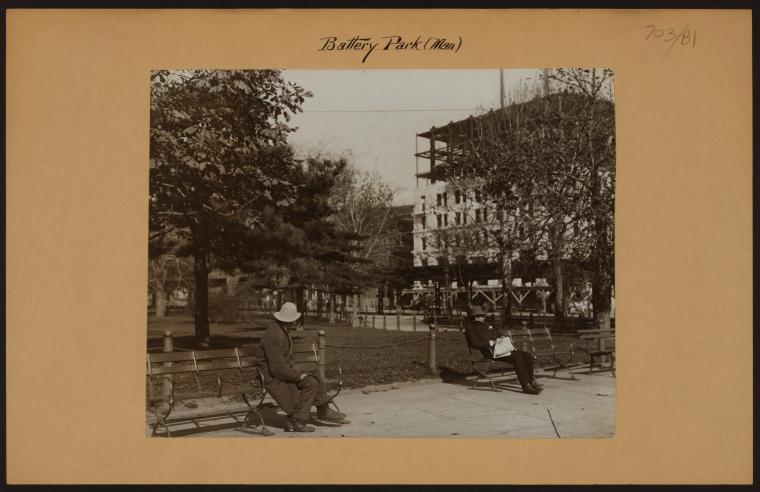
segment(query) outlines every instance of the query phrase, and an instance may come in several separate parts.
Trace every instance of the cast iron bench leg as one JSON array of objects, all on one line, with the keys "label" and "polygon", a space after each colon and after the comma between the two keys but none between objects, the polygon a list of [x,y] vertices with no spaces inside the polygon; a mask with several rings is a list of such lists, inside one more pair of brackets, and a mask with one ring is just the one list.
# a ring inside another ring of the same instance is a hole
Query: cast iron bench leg
[{"label": "cast iron bench leg", "polygon": [[[263,417],[259,411],[257,405],[252,405],[249,400],[243,392],[242,397],[249,409],[244,420],[246,425],[250,425],[251,416],[254,414],[258,417],[261,428],[261,434],[265,436],[269,436],[274,435],[274,432],[268,429],[265,424]],[[258,428],[258,424],[254,426]]]}]

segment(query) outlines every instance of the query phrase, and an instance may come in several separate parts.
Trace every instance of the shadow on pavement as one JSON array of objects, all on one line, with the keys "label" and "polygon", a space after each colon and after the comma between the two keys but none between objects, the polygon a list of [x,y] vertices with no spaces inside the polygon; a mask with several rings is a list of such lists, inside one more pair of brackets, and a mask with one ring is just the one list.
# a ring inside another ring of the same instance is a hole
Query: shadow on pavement
[{"label": "shadow on pavement", "polygon": [[468,389],[480,391],[494,391],[494,387],[498,390],[505,390],[515,392],[522,392],[521,387],[516,382],[516,377],[514,373],[510,374],[498,373],[493,376],[493,387],[487,379],[482,378],[475,384],[472,383],[477,374],[471,373],[465,373],[446,367],[442,367],[438,370],[443,383],[452,384],[467,387]]}]

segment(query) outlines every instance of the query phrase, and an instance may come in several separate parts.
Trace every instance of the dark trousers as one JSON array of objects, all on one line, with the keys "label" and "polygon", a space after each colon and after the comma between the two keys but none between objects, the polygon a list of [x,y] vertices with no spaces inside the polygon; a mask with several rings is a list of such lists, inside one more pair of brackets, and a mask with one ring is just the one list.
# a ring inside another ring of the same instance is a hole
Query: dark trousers
[{"label": "dark trousers", "polygon": [[534,375],[533,358],[528,352],[521,350],[514,350],[507,356],[498,358],[497,360],[509,362],[514,366],[519,382],[523,387],[535,379]]},{"label": "dark trousers", "polygon": [[318,407],[328,403],[329,399],[326,394],[324,385],[317,375],[310,375],[305,378],[295,383],[290,383],[277,380],[273,380],[267,385],[267,389],[272,396],[289,418],[304,422],[309,420],[311,407],[313,405]]},{"label": "dark trousers", "polygon": [[296,383],[296,387],[300,390],[300,397],[297,402],[292,414],[292,418],[301,421],[308,421],[309,419],[311,406],[314,405],[318,407],[328,403],[328,399],[325,390],[324,385],[320,379],[314,375],[310,375]]}]

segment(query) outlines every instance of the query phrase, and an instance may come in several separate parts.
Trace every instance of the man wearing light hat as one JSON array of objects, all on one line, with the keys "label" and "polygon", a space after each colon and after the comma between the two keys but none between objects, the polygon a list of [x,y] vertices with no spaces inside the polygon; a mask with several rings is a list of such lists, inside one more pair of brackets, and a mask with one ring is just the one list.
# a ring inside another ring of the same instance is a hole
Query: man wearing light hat
[{"label": "man wearing light hat", "polygon": [[285,432],[312,432],[316,429],[309,424],[311,405],[317,406],[317,419],[340,423],[348,423],[343,414],[328,407],[329,402],[323,383],[317,374],[299,372],[295,370],[292,351],[292,341],[289,332],[301,316],[294,304],[286,301],[274,315],[277,322],[269,325],[261,341],[261,346],[266,363],[262,367],[265,385],[267,390],[287,415],[285,427]]}]

